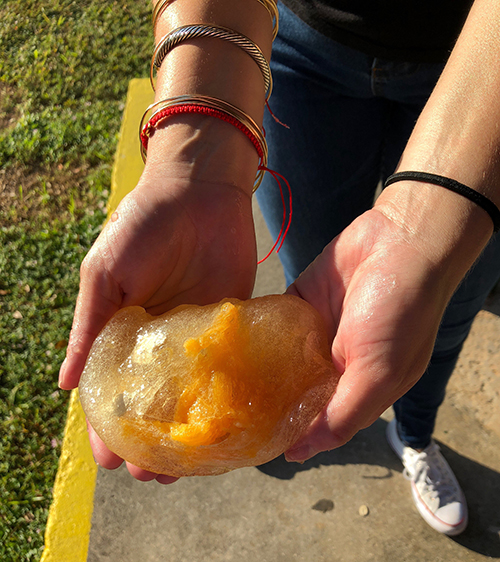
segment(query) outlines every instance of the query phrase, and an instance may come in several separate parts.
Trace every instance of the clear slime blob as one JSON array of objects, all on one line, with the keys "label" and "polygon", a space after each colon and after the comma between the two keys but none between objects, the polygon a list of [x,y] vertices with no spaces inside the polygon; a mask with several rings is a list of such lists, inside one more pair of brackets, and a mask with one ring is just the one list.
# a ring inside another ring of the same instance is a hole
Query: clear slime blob
[{"label": "clear slime blob", "polygon": [[309,304],[295,296],[273,295],[244,301],[226,299],[217,304],[204,306],[184,305],[155,318],[139,307],[123,308],[109,321],[93,345],[79,385],[80,401],[91,424],[108,448],[126,460],[146,470],[174,476],[215,475],[246,466],[255,466],[272,460],[290,447],[323,407],[335,389],[339,376],[332,364],[329,344],[321,318]]}]

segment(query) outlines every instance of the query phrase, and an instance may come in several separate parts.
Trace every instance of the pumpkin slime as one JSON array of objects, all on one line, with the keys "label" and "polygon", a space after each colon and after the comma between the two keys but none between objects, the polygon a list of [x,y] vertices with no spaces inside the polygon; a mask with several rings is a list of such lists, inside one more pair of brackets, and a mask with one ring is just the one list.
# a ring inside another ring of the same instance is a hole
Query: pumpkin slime
[{"label": "pumpkin slime", "polygon": [[204,306],[184,305],[157,317],[149,315],[140,306],[121,309],[107,324],[94,343],[79,384],[80,400],[89,421],[109,449],[131,463],[152,472],[177,476],[220,474],[238,468],[263,464],[278,456],[292,445],[332,395],[339,377],[331,361],[329,344],[321,318],[309,304],[295,296],[273,295],[244,301],[226,299],[217,304]]}]

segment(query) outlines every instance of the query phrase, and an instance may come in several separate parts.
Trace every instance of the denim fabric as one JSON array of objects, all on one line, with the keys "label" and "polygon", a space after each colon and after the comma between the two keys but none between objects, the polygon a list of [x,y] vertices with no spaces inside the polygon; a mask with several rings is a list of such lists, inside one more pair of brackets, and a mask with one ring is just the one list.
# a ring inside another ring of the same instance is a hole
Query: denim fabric
[{"label": "denim fabric", "polygon": [[[393,172],[416,121],[442,70],[442,65],[394,62],[370,57],[333,41],[306,25],[289,10],[280,4],[280,31],[274,44],[271,65],[274,83],[270,104],[273,114],[290,129],[278,124],[267,111],[264,126],[269,148],[269,167],[284,175],[290,181],[293,197],[293,221],[285,242],[279,254],[288,284],[292,282],[322,250],[325,246],[359,215],[372,206],[377,186]],[[498,235],[459,290],[445,317],[431,365],[421,381],[394,406],[401,437],[409,446],[424,447],[430,440],[437,410],[443,399],[446,385],[472,321],[500,274],[500,243]],[[257,193],[258,201],[272,235],[278,237],[283,214],[282,202],[275,181],[267,174]]]},{"label": "denim fabric", "polygon": [[456,291],[443,317],[430,363],[425,373],[415,386],[393,405],[398,424],[398,431],[404,443],[415,448],[423,448],[429,443],[433,430],[438,409],[444,399],[446,386],[458,360],[458,356],[469,333],[473,320],[482,307],[487,296],[500,278],[500,236],[498,232],[491,240],[476,263],[471,269]]}]

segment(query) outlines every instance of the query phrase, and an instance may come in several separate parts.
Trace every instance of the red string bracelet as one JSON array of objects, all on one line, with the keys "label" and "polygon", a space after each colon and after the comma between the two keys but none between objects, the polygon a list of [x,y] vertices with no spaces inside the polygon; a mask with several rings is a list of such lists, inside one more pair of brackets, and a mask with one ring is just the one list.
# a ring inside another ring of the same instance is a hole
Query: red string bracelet
[{"label": "red string bracelet", "polygon": [[[283,219],[279,234],[273,246],[264,258],[258,261],[258,265],[267,259],[275,249],[279,252],[283,244],[291,224],[292,212],[292,195],[289,183],[283,175],[267,167],[267,148],[264,138],[259,139],[240,119],[223,110],[198,103],[180,103],[167,106],[155,112],[146,124],[140,128],[141,151],[144,160],[147,152],[149,137],[161,121],[173,116],[183,114],[201,114],[217,118],[234,126],[246,135],[255,148],[260,160],[258,168],[262,173],[269,172],[278,184],[283,206]],[[285,182],[288,190],[288,223],[287,220],[287,212],[284,194],[280,179]]]},{"label": "red string bracelet", "polygon": [[262,163],[264,156],[264,151],[257,137],[240,121],[235,117],[221,110],[196,104],[185,104],[167,107],[160,110],[155,113],[143,128],[140,134],[141,143],[145,153],[147,149],[149,137],[159,123],[169,117],[176,115],[190,113],[201,114],[215,117],[233,125],[245,134],[253,144]]}]

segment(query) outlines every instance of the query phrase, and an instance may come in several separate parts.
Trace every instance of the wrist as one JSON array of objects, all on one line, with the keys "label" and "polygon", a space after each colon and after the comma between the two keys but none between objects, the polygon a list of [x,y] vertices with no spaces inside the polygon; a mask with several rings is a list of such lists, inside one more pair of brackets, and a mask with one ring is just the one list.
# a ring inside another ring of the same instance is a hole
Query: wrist
[{"label": "wrist", "polygon": [[189,114],[168,117],[156,127],[149,140],[145,173],[159,175],[159,178],[171,178],[182,179],[194,182],[203,182],[232,185],[251,196],[259,160],[256,148],[244,133],[231,124],[210,116]]},{"label": "wrist", "polygon": [[494,233],[500,231],[500,209],[488,198],[478,191],[474,190],[450,177],[419,171],[410,170],[397,172],[387,178],[384,188],[390,185],[402,181],[412,181],[431,184],[447,189],[465,198],[484,210],[490,217],[492,224]]},{"label": "wrist", "polygon": [[476,260],[487,243],[492,234],[492,224],[489,215],[474,203],[458,194],[436,185],[412,181],[401,181],[387,187],[376,202],[375,208],[398,226],[407,242],[427,258],[436,273],[449,280],[449,284],[456,286]]}]

